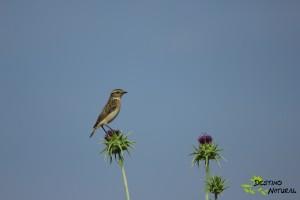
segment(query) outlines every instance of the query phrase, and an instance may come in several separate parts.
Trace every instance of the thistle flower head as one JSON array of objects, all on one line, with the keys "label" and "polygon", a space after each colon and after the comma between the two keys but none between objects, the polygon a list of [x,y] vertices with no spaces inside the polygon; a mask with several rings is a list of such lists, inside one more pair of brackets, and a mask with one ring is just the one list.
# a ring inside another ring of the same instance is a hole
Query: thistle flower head
[{"label": "thistle flower head", "polygon": [[120,135],[121,131],[117,130],[111,131],[113,130],[108,130],[105,135],[104,139],[107,141],[108,141],[113,134]]},{"label": "thistle flower head", "polygon": [[100,143],[106,145],[106,147],[99,153],[105,153],[105,160],[108,156],[110,159],[110,163],[112,162],[113,156],[120,165],[121,162],[122,164],[124,159],[123,156],[123,151],[126,151],[130,156],[129,150],[127,149],[132,148],[134,149],[134,146],[135,142],[128,140],[128,136],[132,133],[129,133],[124,136],[122,132],[118,130],[113,130],[115,131],[109,130],[111,131],[107,131],[106,136],[105,134],[104,141]]},{"label": "thistle flower head", "polygon": [[213,140],[213,138],[209,135],[206,133],[204,133],[204,134],[198,137],[198,142],[203,145],[203,144],[207,144],[212,142]]},{"label": "thistle flower head", "polygon": [[218,148],[218,144],[212,142],[212,140],[213,140],[211,136],[205,133],[201,136],[198,139],[199,144],[198,147],[193,145],[195,151],[188,155],[193,155],[195,156],[192,162],[192,165],[196,164],[199,166],[201,162],[204,162],[205,163],[205,167],[207,167],[209,163],[209,160],[215,160],[218,164],[220,167],[219,159],[221,158],[225,160],[226,161],[225,159],[220,153],[223,149]]},{"label": "thistle flower head", "polygon": [[226,179],[222,179],[222,177],[220,176],[214,176],[212,177],[207,181],[206,182],[207,186],[206,190],[210,192],[211,193],[215,194],[216,196],[220,194],[226,189],[229,187],[227,186],[226,185],[227,180]]}]

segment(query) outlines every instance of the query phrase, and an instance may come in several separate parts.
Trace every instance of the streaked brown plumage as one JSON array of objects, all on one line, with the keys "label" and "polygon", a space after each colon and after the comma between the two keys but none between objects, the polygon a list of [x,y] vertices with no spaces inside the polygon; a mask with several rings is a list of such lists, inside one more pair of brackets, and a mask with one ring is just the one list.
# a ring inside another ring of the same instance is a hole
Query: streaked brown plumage
[{"label": "streaked brown plumage", "polygon": [[109,99],[99,116],[93,128],[93,130],[91,134],[90,133],[90,137],[92,137],[95,131],[101,126],[104,131],[106,132],[106,130],[104,129],[104,125],[105,126],[112,130],[108,125],[108,124],[116,118],[120,110],[121,106],[121,98],[123,94],[127,93],[127,92],[121,89],[116,89],[112,91]]}]

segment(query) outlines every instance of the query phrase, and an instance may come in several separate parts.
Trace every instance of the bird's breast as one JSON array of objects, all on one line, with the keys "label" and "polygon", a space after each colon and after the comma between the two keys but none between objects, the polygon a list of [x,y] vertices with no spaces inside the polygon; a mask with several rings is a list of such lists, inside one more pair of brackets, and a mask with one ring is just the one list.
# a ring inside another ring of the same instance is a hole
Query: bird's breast
[{"label": "bird's breast", "polygon": [[118,108],[116,109],[107,115],[107,117],[101,122],[104,124],[108,124],[109,123],[116,118],[119,113],[120,109],[121,108]]}]

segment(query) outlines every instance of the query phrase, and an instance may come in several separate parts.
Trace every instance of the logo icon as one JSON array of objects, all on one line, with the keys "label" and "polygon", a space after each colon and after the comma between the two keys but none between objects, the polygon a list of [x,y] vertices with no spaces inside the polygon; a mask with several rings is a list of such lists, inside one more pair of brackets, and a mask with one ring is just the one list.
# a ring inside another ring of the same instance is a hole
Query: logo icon
[{"label": "logo icon", "polygon": [[265,195],[267,194],[269,190],[267,189],[265,190],[261,187],[257,188],[257,189],[253,187],[259,185],[261,184],[259,183],[263,183],[263,179],[259,176],[254,176],[254,177],[250,179],[251,183],[252,184],[243,184],[241,185],[246,193],[254,194],[257,193],[262,193],[260,194]]}]

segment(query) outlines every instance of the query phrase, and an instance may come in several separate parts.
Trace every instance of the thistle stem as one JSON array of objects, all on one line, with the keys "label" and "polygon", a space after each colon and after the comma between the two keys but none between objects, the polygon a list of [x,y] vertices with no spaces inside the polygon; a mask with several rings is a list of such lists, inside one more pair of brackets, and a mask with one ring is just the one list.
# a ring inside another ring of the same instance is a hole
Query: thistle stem
[{"label": "thistle stem", "polygon": [[210,179],[210,172],[209,163],[209,159],[206,164],[205,162],[206,177],[206,198],[204,199],[209,200],[209,194],[208,187],[208,183]]},{"label": "thistle stem", "polygon": [[126,174],[123,162],[121,161],[120,160],[119,164],[121,168],[124,181],[125,190],[126,194],[126,200],[130,200],[128,186],[127,181]]}]

